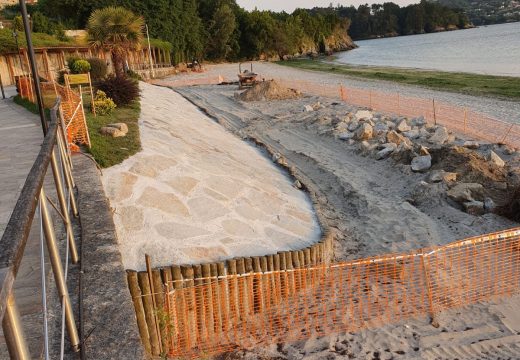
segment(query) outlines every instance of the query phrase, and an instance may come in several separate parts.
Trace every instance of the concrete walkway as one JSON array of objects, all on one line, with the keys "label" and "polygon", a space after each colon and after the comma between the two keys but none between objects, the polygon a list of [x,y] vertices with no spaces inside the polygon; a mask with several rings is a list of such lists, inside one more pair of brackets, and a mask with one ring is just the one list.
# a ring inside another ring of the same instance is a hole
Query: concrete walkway
[{"label": "concrete walkway", "polygon": [[[31,113],[15,103],[11,99],[0,99],[0,239],[3,234],[10,217],[27,177],[40,149],[43,138],[39,117]],[[15,284],[15,295],[24,324],[24,328],[32,356],[40,356],[42,349],[42,321],[40,261],[38,221],[37,220],[31,231],[22,262]],[[5,359],[9,357],[0,330],[0,359]],[[15,94],[14,88],[8,87],[6,95],[11,96]]]},{"label": "concrete walkway", "polygon": [[303,248],[317,241],[321,233],[310,202],[305,194],[292,186],[291,180],[287,177],[254,147],[241,140],[203,114],[194,106],[172,90],[142,83],[142,108],[140,127],[143,150],[123,163],[103,171],[103,184],[113,210],[124,266],[128,269],[142,270],[145,266],[144,254],[151,254],[154,266],[207,263],[242,256],[259,256],[283,251]]}]

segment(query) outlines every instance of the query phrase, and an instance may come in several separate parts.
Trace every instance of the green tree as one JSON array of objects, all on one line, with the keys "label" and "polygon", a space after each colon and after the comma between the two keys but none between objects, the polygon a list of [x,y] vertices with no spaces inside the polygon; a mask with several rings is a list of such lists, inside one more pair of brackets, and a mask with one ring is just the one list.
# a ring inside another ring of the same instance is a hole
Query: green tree
[{"label": "green tree", "polygon": [[144,24],[143,19],[132,12],[122,7],[109,7],[96,10],[90,16],[87,27],[89,42],[92,47],[111,51],[115,72],[117,77],[124,77],[124,57],[128,51],[140,48],[143,37],[143,28]]},{"label": "green tree", "polygon": [[236,28],[236,19],[232,9],[227,5],[225,4],[221,6],[214,12],[213,17],[208,27],[209,39],[207,46],[206,52],[209,57],[213,59],[220,60],[226,59],[233,49],[232,48],[233,34]]}]

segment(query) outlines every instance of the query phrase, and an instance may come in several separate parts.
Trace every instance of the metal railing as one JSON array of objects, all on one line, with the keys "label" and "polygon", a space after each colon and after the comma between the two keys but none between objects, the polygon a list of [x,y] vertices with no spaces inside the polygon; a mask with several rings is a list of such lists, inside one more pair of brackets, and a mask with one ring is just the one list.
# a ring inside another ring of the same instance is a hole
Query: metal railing
[{"label": "metal railing", "polygon": [[[44,324],[42,329],[45,349],[44,358],[49,359],[49,338],[47,322],[47,293],[45,266],[45,248],[46,246],[62,308],[61,359],[64,354],[65,327],[73,351],[79,351],[80,342],[67,286],[67,275],[69,259],[73,263],[77,263],[79,259],[76,247],[71,219],[72,216],[78,217],[78,213],[74,192],[74,181],[72,175],[72,165],[63,118],[60,108],[60,99],[58,98],[50,113],[51,120],[39,153],[31,169],[0,242],[0,318],[10,357],[14,359],[27,359],[31,358],[23,331],[22,321],[19,313],[14,294],[14,284],[22,261],[37,209],[40,216],[35,220],[40,222],[40,246],[42,286],[42,301]],[[66,244],[67,251],[64,264],[61,258],[53,222],[49,207],[53,207],[65,226],[67,239]],[[58,202],[58,206],[47,196],[44,187],[44,181],[50,166]]]}]

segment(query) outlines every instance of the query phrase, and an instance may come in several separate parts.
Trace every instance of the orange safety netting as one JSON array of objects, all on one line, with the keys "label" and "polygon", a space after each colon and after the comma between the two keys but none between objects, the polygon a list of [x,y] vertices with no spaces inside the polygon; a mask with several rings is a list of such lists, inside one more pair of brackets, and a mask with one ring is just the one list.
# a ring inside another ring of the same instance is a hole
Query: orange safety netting
[{"label": "orange safety netting", "polygon": [[240,348],[252,348],[276,343],[293,341],[340,332],[351,332],[370,327],[394,323],[412,317],[435,316],[438,312],[496,297],[508,296],[518,292],[520,283],[520,229],[506,231],[412,252],[319,266],[286,270],[273,270],[280,261],[280,257],[260,272],[174,281],[166,275],[166,296],[160,298],[158,312],[161,347],[171,357],[205,357]]},{"label": "orange safety netting", "polygon": [[333,86],[289,79],[277,79],[286,86],[294,88],[304,92],[320,96],[337,98],[354,105],[366,107],[378,111],[395,114],[400,116],[413,117],[423,116],[428,123],[442,125],[458,133],[471,137],[495,143],[502,143],[520,149],[520,125],[506,122],[475,112],[465,108],[433,100],[402,96],[398,93],[387,93],[370,90],[346,87],[342,85]]}]

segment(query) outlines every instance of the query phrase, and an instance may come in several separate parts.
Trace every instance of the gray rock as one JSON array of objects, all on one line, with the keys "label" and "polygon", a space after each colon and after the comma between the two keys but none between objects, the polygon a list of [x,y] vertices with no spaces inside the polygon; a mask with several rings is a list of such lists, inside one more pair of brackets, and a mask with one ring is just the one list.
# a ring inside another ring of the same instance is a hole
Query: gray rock
[{"label": "gray rock", "polygon": [[406,142],[406,138],[402,135],[393,130],[387,133],[387,142],[394,143],[398,145],[402,143],[402,142]]},{"label": "gray rock", "polygon": [[436,129],[434,134],[430,137],[428,141],[431,143],[436,144],[442,144],[446,143],[449,139],[449,135],[448,131],[445,127],[441,126]]},{"label": "gray rock", "polygon": [[294,184],[293,182],[294,187],[298,188],[296,189],[301,189],[302,187],[302,185],[300,181],[299,180],[295,180]]},{"label": "gray rock", "polygon": [[114,138],[127,136],[126,135],[126,134],[120,130],[114,127],[103,127],[99,130],[102,135],[106,136],[110,136]]},{"label": "gray rock", "polygon": [[411,130],[403,133],[404,136],[410,139],[416,139],[420,137],[420,131],[418,130]]},{"label": "gray rock", "polygon": [[419,117],[415,118],[411,120],[411,124],[415,126],[422,126],[426,124],[426,120],[423,115]]},{"label": "gray rock", "polygon": [[443,170],[433,170],[428,177],[428,182],[432,183],[447,182],[452,182],[456,181],[457,177],[457,173],[447,172]]},{"label": "gray rock", "polygon": [[112,127],[117,129],[124,133],[126,135],[128,132],[128,127],[126,123],[111,123],[113,124],[108,124],[107,127]]},{"label": "gray rock", "polygon": [[388,131],[389,129],[388,125],[385,123],[379,122],[375,124],[374,128],[374,132],[379,135],[380,134],[382,134]]},{"label": "gray rock", "polygon": [[474,197],[478,199],[482,199],[482,194],[483,196],[484,189],[482,185],[477,183],[461,183],[456,185],[447,192],[448,197],[457,202],[461,203],[465,202],[469,202],[475,200]]},{"label": "gray rock", "polygon": [[353,139],[353,138],[355,134],[352,132],[347,131],[345,132],[344,132],[339,135],[339,139],[346,141],[346,140]]},{"label": "gray rock", "polygon": [[396,127],[396,129],[400,132],[406,132],[411,130],[411,128],[409,124],[407,123],[406,119],[401,119],[403,120],[400,120]]},{"label": "gray rock", "polygon": [[419,130],[420,136],[421,138],[425,138],[425,139],[429,137],[430,136],[430,132],[424,127]]},{"label": "gray rock", "polygon": [[361,119],[370,120],[373,118],[373,115],[371,111],[367,110],[360,110],[356,112],[355,117],[358,120],[363,120]]},{"label": "gray rock", "polygon": [[493,151],[491,150],[489,153],[488,157],[488,161],[489,161],[499,167],[503,167],[505,166],[505,162]]},{"label": "gray rock", "polygon": [[422,156],[418,156],[413,159],[411,165],[412,171],[417,172],[422,172],[427,170],[431,168],[431,163],[432,159],[430,155],[426,155]]},{"label": "gray rock", "polygon": [[477,141],[466,141],[463,143],[463,147],[470,149],[477,149],[481,146],[480,145]]},{"label": "gray rock", "polygon": [[360,123],[359,121],[355,119],[356,120],[351,121],[349,124],[348,129],[349,131],[353,131],[357,130],[358,126],[359,128]]},{"label": "gray rock", "polygon": [[373,136],[373,127],[367,123],[362,123],[358,129],[357,129],[355,134],[355,138],[359,140],[368,140],[372,138]]},{"label": "gray rock", "polygon": [[484,203],[480,201],[469,201],[463,203],[464,208],[466,212],[472,215],[481,215],[485,214]]},{"label": "gray rock", "polygon": [[362,141],[359,146],[360,151],[364,154],[368,154],[370,153],[377,148],[377,144],[372,144],[365,140],[366,141]]},{"label": "gray rock", "polygon": [[395,123],[391,121],[386,121],[386,123],[389,129],[394,129],[395,127]]},{"label": "gray rock", "polygon": [[496,209],[496,205],[492,198],[485,198],[484,201],[484,208],[486,211],[487,212],[492,212]]},{"label": "gray rock", "polygon": [[388,157],[397,149],[397,145],[393,143],[388,143],[383,145],[383,149],[378,152],[377,151],[376,158],[378,160],[384,159]]}]

